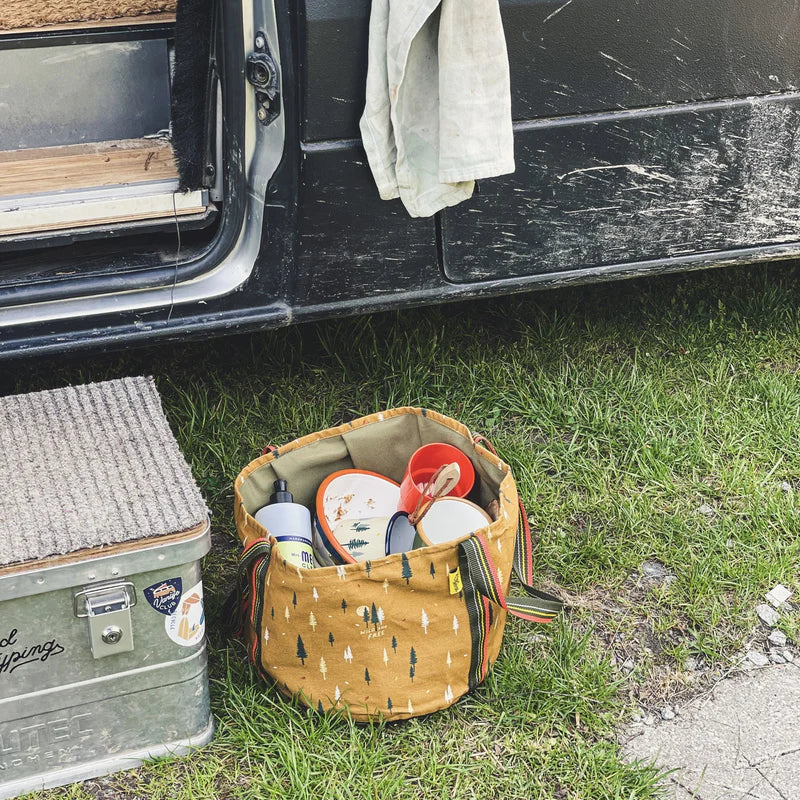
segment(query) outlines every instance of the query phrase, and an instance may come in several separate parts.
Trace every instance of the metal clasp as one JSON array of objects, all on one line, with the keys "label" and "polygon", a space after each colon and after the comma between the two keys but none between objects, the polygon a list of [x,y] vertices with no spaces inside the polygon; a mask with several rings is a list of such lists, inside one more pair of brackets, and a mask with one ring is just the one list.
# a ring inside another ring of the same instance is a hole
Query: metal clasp
[{"label": "metal clasp", "polygon": [[76,618],[88,618],[90,646],[95,659],[134,650],[131,614],[130,610],[136,603],[136,591],[133,583],[126,581],[87,587],[76,593],[73,598],[73,612]]}]

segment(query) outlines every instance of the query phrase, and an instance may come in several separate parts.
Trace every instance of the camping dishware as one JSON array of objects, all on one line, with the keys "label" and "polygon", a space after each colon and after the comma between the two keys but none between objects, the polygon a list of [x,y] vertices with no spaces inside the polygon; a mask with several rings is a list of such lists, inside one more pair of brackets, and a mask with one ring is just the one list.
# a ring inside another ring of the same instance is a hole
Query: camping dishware
[{"label": "camping dishware", "polygon": [[390,519],[386,527],[385,536],[385,554],[388,555],[410,551],[415,548],[415,542],[417,535],[416,529],[409,521],[409,515],[403,511],[397,511]]},{"label": "camping dishware", "polygon": [[492,520],[484,510],[475,504],[462,498],[445,497],[431,504],[423,519],[418,522],[416,528],[422,546],[428,546],[440,544],[462,538],[491,524]]},{"label": "camping dishware", "polygon": [[400,487],[400,499],[397,509],[413,514],[420,500],[425,486],[442,466],[451,463],[457,463],[461,473],[460,481],[448,492],[453,496],[463,497],[468,494],[474,483],[475,473],[471,462],[464,452],[450,444],[436,442],[419,447],[409,459]]},{"label": "camping dishware", "polygon": [[460,479],[460,469],[458,464],[454,462],[444,465],[438,469],[420,491],[420,496],[413,512],[408,515],[411,524],[416,526],[427,511],[436,500],[447,495],[457,484]]},{"label": "camping dishware", "polygon": [[[396,510],[399,499],[399,485],[383,475],[367,470],[347,469],[334,472],[323,480],[316,493],[316,508],[314,541],[316,558],[322,565],[353,563],[358,560],[349,550],[363,550],[366,545],[345,546],[337,537],[337,526],[341,523],[380,517],[388,519]],[[350,530],[353,526],[349,524],[338,531],[350,540],[364,540],[366,536],[353,536],[357,531]],[[385,533],[385,527],[379,536],[368,530],[361,533],[370,533],[367,544],[377,539],[382,555]]]}]

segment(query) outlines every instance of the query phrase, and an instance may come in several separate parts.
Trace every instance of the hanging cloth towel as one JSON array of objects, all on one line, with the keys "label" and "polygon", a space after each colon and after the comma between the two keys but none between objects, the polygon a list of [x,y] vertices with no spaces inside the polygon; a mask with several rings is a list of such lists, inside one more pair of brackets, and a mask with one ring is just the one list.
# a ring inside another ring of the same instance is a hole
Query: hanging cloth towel
[{"label": "hanging cloth towel", "polygon": [[366,104],[360,127],[366,153],[382,199],[401,198],[411,217],[426,217],[471,197],[475,180],[514,172],[509,70],[505,39],[497,0],[372,0],[370,24]]}]

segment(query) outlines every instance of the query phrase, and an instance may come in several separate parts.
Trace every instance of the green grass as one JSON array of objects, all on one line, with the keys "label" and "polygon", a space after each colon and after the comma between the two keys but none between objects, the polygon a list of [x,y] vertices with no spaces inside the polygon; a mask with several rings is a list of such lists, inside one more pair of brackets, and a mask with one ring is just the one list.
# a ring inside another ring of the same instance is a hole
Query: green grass
[{"label": "green grass", "polygon": [[[104,792],[124,798],[500,798],[595,800],[654,798],[654,773],[622,762],[613,731],[631,712],[634,698],[652,704],[689,691],[684,666],[688,658],[725,669],[757,623],[753,608],[776,582],[799,591],[798,493],[781,491],[783,480],[800,489],[800,268],[789,264],[571,289],[309,325],[266,334],[108,355],[6,363],[0,373],[0,392],[25,391],[130,374],[155,373],[171,423],[212,509],[216,548],[204,563],[209,610],[213,702],[220,729],[213,744],[184,760],[160,762],[81,788],[51,794],[81,800]],[[268,443],[279,443],[385,407],[408,404],[437,408],[489,437],[514,469],[538,542],[535,564],[544,584],[563,587],[572,607],[561,623],[545,629],[510,623],[501,657],[486,685],[448,711],[407,723],[367,726],[318,717],[285,702],[256,678],[219,633],[220,609],[236,557],[231,484],[238,471]],[[677,578],[667,587],[639,581],[638,569],[645,559],[661,561]],[[627,677],[613,665],[631,653],[637,668]],[[796,619],[788,616],[781,625],[792,636],[800,634]],[[715,510],[711,517],[697,511],[703,503]]]}]

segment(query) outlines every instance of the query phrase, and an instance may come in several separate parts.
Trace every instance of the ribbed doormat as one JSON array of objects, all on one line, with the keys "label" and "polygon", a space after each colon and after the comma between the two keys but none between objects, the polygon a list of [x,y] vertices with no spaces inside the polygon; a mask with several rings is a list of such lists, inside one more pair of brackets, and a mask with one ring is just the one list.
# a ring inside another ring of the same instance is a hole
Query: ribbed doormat
[{"label": "ribbed doormat", "polygon": [[0,398],[0,566],[106,545],[186,531],[204,522],[209,512],[166,419],[153,378],[138,377]]},{"label": "ribbed doormat", "polygon": [[177,0],[4,0],[0,4],[0,30],[38,27],[56,24],[86,22],[124,17],[134,17],[155,12],[175,11]]}]

